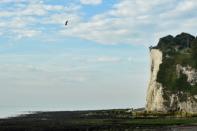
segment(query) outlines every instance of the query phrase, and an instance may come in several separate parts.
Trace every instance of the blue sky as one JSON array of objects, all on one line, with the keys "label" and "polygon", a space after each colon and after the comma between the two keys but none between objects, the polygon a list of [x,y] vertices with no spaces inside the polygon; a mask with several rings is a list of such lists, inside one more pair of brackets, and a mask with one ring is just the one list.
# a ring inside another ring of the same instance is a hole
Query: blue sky
[{"label": "blue sky", "polygon": [[[175,35],[183,32],[187,32],[196,35],[197,22],[197,4],[196,0],[153,0],[151,1],[143,0],[47,0],[0,0],[0,87],[0,106],[31,107],[42,107],[42,109],[55,108],[59,108],[67,110],[90,109],[116,108],[137,107],[141,107],[145,106],[145,99],[149,76],[149,56],[148,47],[151,45],[156,45],[160,37],[170,34]],[[68,20],[68,26],[64,26],[65,20]]]}]

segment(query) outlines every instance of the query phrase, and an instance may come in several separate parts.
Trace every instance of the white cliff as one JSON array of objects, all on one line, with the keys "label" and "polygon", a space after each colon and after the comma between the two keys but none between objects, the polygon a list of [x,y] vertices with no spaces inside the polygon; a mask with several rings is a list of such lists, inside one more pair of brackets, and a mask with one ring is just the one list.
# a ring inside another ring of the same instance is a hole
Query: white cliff
[{"label": "white cliff", "polygon": [[163,92],[162,85],[156,81],[158,72],[159,71],[159,67],[162,62],[162,52],[160,50],[156,49],[152,49],[150,50],[151,64],[151,73],[149,85],[147,93],[147,99],[146,97],[147,101],[146,110],[149,111],[163,111],[163,103],[164,101],[163,96]]},{"label": "white cliff", "polygon": [[186,112],[187,115],[191,113],[197,114],[197,58],[196,60],[197,54],[197,37],[191,35],[183,32],[183,33],[176,35],[177,36],[168,35],[159,39],[159,41],[157,45],[153,47],[150,47],[151,67],[150,79],[148,88],[147,93],[147,97],[146,110],[149,112]]},{"label": "white cliff", "polygon": [[[147,99],[146,110],[149,112],[161,112],[178,111],[182,111],[192,113],[197,113],[197,93],[196,95],[192,95],[188,93],[182,91],[178,91],[175,93],[167,92],[167,97],[164,98],[164,95],[165,89],[162,85],[162,84],[156,81],[157,80],[157,76],[159,69],[159,67],[162,62],[162,52],[158,49],[151,49],[150,53],[151,61],[151,73],[149,85],[147,92],[147,96],[146,101]],[[177,65],[176,67],[176,71],[178,78],[181,72],[187,76],[187,81],[191,84],[189,85],[193,85],[197,84],[197,70],[193,69],[190,66],[184,67],[180,65]],[[187,87],[190,88],[192,87]],[[184,101],[183,99],[184,97]]]}]

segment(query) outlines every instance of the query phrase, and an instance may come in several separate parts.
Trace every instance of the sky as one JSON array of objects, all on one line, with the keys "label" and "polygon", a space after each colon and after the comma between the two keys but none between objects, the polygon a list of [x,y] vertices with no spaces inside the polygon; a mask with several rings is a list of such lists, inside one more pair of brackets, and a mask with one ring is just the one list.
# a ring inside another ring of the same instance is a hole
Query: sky
[{"label": "sky", "polygon": [[[153,0],[149,1],[145,0],[0,0],[0,91],[0,107],[31,109],[39,107],[44,110],[51,109],[77,110],[90,109],[100,109],[138,107],[145,107],[146,94],[150,73],[150,60],[148,47],[151,45],[156,45],[160,37],[170,34],[174,36],[183,32],[191,33],[196,36],[197,22],[197,0]],[[68,26],[64,25],[68,19]]]}]

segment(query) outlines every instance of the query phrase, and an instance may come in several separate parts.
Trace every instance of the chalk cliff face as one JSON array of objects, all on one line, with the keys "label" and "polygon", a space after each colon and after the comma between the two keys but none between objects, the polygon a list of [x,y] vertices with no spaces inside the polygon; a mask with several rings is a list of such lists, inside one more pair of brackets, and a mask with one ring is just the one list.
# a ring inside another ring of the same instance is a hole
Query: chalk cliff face
[{"label": "chalk cliff face", "polygon": [[151,73],[149,85],[147,92],[147,99],[146,110],[152,112],[163,112],[180,111],[192,113],[197,113],[197,67],[193,56],[197,53],[195,47],[197,50],[197,39],[189,34],[183,33],[175,37],[169,36],[160,39],[159,44],[155,47],[150,47],[151,67]]},{"label": "chalk cliff face", "polygon": [[158,72],[159,71],[159,67],[162,62],[162,52],[160,50],[156,49],[152,49],[150,52],[151,60],[151,74],[150,81],[147,94],[147,109],[148,111],[152,111],[163,110],[163,105],[164,101],[163,96],[163,89],[161,84],[156,81]]}]

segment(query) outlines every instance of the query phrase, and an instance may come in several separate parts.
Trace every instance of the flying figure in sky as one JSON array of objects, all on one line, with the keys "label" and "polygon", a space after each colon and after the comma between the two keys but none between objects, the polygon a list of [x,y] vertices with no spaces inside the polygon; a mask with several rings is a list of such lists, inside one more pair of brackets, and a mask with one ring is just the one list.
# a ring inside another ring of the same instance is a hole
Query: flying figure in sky
[{"label": "flying figure in sky", "polygon": [[65,26],[69,25],[68,24],[68,19],[65,23]]}]

